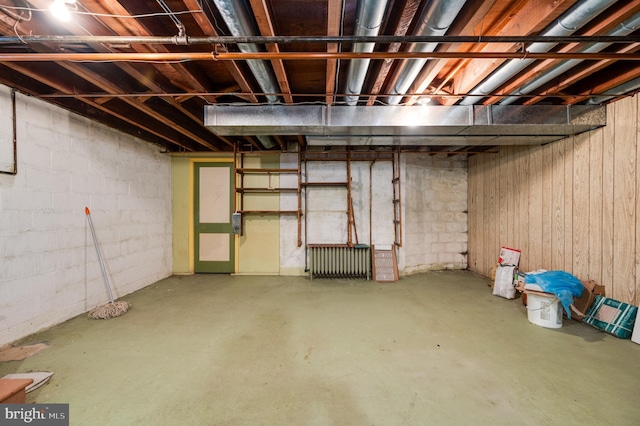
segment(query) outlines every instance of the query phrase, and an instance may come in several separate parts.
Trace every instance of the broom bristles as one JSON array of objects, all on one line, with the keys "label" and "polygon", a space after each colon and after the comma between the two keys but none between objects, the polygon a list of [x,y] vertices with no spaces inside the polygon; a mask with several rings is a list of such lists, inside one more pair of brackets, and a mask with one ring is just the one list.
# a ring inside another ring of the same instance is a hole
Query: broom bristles
[{"label": "broom bristles", "polygon": [[124,301],[118,301],[113,303],[109,303],[95,308],[88,313],[89,318],[96,319],[107,319],[117,317],[127,312],[131,306],[128,302]]}]

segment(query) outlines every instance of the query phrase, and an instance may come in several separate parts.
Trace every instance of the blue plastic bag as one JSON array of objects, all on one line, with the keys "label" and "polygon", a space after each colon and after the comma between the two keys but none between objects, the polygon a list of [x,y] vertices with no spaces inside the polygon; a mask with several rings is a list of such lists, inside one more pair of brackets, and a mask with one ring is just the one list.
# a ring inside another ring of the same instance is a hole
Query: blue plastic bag
[{"label": "blue plastic bag", "polygon": [[584,288],[580,280],[571,274],[564,271],[548,271],[544,272],[526,273],[525,280],[525,284],[537,284],[544,292],[551,293],[557,296],[566,312],[568,317],[571,318],[571,314],[570,307],[573,303],[574,297],[580,297]]}]

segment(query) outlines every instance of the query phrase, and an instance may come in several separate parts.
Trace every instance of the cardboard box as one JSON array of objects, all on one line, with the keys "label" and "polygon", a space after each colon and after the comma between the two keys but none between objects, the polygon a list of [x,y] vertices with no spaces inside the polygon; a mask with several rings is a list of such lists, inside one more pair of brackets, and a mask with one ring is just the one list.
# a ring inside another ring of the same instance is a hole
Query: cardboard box
[{"label": "cardboard box", "polygon": [[596,282],[592,280],[582,281],[584,289],[579,299],[574,297],[574,302],[571,306],[572,318],[578,321],[582,321],[593,304],[596,295],[605,296],[605,287],[601,285],[596,284]]},{"label": "cardboard box", "polygon": [[594,302],[584,318],[583,322],[622,339],[627,339],[631,337],[633,331],[638,308],[635,306],[609,298],[598,295],[596,295]]},{"label": "cardboard box", "polygon": [[507,265],[518,266],[521,252],[522,251],[515,249],[502,246],[500,252],[498,263],[501,265]]}]

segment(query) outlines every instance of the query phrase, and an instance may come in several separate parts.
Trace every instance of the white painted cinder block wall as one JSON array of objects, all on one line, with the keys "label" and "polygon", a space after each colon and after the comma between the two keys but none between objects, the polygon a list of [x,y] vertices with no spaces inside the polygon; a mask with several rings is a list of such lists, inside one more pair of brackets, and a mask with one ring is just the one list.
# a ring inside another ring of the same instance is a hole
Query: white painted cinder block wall
[{"label": "white painted cinder block wall", "polygon": [[[0,174],[0,344],[9,343],[44,328],[57,324],[107,302],[108,299],[84,210],[85,206],[89,207],[106,263],[115,297],[122,297],[171,274],[171,161],[157,147],[46,103],[17,94],[17,126],[18,172],[15,176]],[[0,86],[3,122],[11,114],[8,88]]]},{"label": "white painted cinder block wall", "polygon": [[[408,153],[401,156],[402,217],[403,225],[403,246],[397,251],[400,275],[407,275],[424,271],[448,269],[467,269],[467,156],[428,155]],[[309,188],[303,194],[303,211],[307,211],[302,221],[302,247],[297,248],[297,218],[292,215],[281,217],[280,262],[280,275],[303,275],[305,262],[304,244],[342,244],[347,242],[346,189],[331,187]],[[387,245],[394,243],[392,165],[391,161],[380,161],[373,164],[353,161],[351,166],[353,203],[357,231],[360,244]],[[346,167],[344,162],[309,162],[303,172],[309,182],[346,182]],[[284,210],[294,210],[298,207],[296,194],[282,194],[280,208]],[[283,154],[281,158],[281,168],[297,168],[297,154]],[[282,175],[280,185],[293,187],[297,186],[297,175]]]},{"label": "white painted cinder block wall", "polygon": [[466,269],[468,237],[467,228],[467,191],[468,169],[466,156],[460,155],[449,156],[442,154],[435,155],[419,154],[403,154],[403,186],[404,240],[399,263],[405,274],[444,269]]}]

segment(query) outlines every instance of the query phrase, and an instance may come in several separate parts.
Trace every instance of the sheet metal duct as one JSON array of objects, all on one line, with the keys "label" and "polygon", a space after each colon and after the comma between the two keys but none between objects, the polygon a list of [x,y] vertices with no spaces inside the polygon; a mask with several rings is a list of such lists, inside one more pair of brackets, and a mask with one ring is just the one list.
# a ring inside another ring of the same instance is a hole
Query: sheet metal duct
[{"label": "sheet metal duct", "polygon": [[[259,35],[259,32],[255,25],[247,6],[244,0],[214,0],[215,4],[232,34],[237,37]],[[263,92],[267,93],[266,98],[269,103],[276,103],[280,101],[279,97],[272,94],[279,93],[278,85],[272,71],[264,61],[256,60],[248,60],[246,61]],[[238,44],[238,48],[243,52],[258,52],[262,51],[259,45],[251,43]],[[264,147],[268,149],[275,146],[275,142],[269,137],[259,137],[258,139]]]},{"label": "sheet metal duct", "polygon": [[[205,125],[218,135],[225,136],[256,135],[302,135],[324,138],[323,145],[370,144],[408,144],[469,145],[469,140],[474,138],[483,143],[513,144],[515,139],[524,144],[537,144],[549,142],[604,126],[606,122],[606,108],[602,106],[575,105],[488,106],[336,106],[314,105],[273,105],[261,106],[246,104],[232,105],[209,105],[205,107]],[[336,143],[329,142],[332,137]]]},{"label": "sheet metal duct", "polygon": [[587,103],[589,105],[599,105],[607,101],[626,94],[636,91],[640,89],[640,78],[629,81],[613,88],[609,90],[604,94],[599,96],[595,96],[588,100]]},{"label": "sheet metal duct", "polygon": [[[583,60],[573,59],[557,64],[528,82],[517,90],[515,96],[510,96],[500,101],[499,104],[504,105],[511,104],[519,98],[519,95],[525,95],[531,92],[574,67],[584,61]],[[633,16],[621,23],[614,29],[604,34],[607,36],[625,36],[630,34],[637,30],[640,25],[640,11]],[[580,53],[592,53],[599,52],[612,45],[612,43],[596,43],[591,46],[582,48],[577,51]]]},{"label": "sheet metal duct", "polygon": [[[382,23],[387,4],[387,0],[359,0],[358,5],[355,36],[377,36]],[[362,91],[368,67],[370,63],[370,59],[352,59],[349,64],[347,82],[345,91],[347,95],[352,95],[345,98],[347,104],[352,106],[357,104],[358,100],[358,94]],[[355,52],[372,52],[376,43],[355,43],[353,50]]]},{"label": "sheet metal duct", "polygon": [[[607,8],[616,2],[616,0],[585,0],[574,5],[566,12],[553,24],[543,31],[542,35],[549,36],[557,36],[570,35],[583,26]],[[519,59],[517,60],[510,60],[505,63],[492,74],[469,93],[470,96],[462,100],[458,105],[473,105],[479,103],[483,97],[492,93],[503,84],[532,63],[536,59]],[[533,43],[527,48],[527,52],[538,53],[549,52],[557,43]]]},{"label": "sheet metal duct", "polygon": [[[416,35],[425,36],[439,36],[444,35],[466,2],[466,0],[439,0],[441,1],[431,1],[420,17],[421,24],[415,30]],[[398,76],[396,82],[387,99],[387,103],[393,105],[399,104],[403,95],[406,94],[413,83],[426,63],[428,59],[416,59],[402,62],[397,72]],[[423,52],[433,52],[439,43],[419,43],[409,47],[408,51]]]}]

